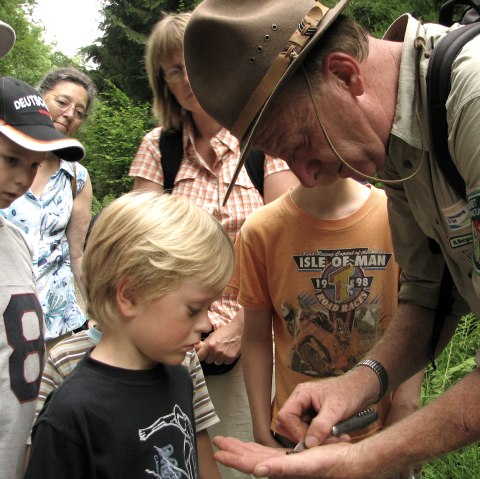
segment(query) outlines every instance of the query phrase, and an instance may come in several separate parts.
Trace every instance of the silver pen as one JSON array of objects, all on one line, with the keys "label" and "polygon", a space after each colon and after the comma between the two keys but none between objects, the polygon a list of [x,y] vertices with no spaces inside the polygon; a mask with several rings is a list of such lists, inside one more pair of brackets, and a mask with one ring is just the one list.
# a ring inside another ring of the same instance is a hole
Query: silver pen
[{"label": "silver pen", "polygon": [[[378,419],[378,412],[370,407],[359,412],[353,416],[333,426],[331,432],[332,435],[337,437],[352,431],[366,427]],[[301,440],[292,451],[287,451],[287,454],[303,452],[306,448],[304,440]]]}]

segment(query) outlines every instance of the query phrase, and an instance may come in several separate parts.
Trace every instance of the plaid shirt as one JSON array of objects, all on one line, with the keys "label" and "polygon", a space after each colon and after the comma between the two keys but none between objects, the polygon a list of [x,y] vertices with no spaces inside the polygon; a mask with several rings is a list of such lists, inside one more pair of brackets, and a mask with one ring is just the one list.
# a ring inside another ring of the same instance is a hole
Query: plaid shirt
[{"label": "plaid shirt", "polygon": [[[234,243],[241,227],[249,214],[264,204],[263,199],[253,184],[245,168],[242,168],[226,206],[222,206],[223,199],[233,176],[240,154],[240,146],[238,141],[227,129],[221,129],[216,136],[211,139],[211,144],[216,154],[216,158],[211,168],[196,152],[193,141],[193,129],[190,123],[186,122],[183,131],[184,156],[177,174],[172,194],[188,196],[198,206],[206,210],[219,220]],[[158,127],[152,130],[143,138],[129,172],[130,176],[143,178],[163,186],[164,179],[160,158],[159,141],[162,128]],[[209,318],[216,329],[232,320],[239,309],[233,294],[224,293],[220,299],[212,305]],[[288,170],[287,164],[282,160],[265,156],[265,176],[278,172]]]}]

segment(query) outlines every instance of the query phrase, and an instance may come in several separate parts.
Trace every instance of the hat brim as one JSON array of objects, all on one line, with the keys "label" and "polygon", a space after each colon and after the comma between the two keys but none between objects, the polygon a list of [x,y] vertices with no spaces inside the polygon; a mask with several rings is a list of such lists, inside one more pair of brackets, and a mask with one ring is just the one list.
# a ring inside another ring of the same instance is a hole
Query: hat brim
[{"label": "hat brim", "polygon": [[12,48],[15,42],[16,38],[15,32],[12,27],[5,23],[0,20],[0,58],[1,58],[8,54]]},{"label": "hat brim", "polygon": [[249,151],[252,146],[252,141],[255,133],[264,116],[265,112],[274,99],[279,89],[298,69],[308,54],[317,43],[328,28],[341,13],[351,0],[340,0],[335,7],[330,8],[319,24],[315,33],[296,58],[292,62],[276,84],[265,102],[257,114],[252,123],[241,140],[241,146],[240,157],[230,184],[228,188],[223,201],[223,205],[225,205],[235,184],[236,180],[245,161]]},{"label": "hat brim", "polygon": [[0,124],[0,132],[17,144],[29,150],[39,152],[52,152],[61,158],[67,161],[80,161],[85,155],[85,150],[82,144],[77,140],[67,137],[52,127],[46,125],[24,126],[17,128],[7,124]]}]

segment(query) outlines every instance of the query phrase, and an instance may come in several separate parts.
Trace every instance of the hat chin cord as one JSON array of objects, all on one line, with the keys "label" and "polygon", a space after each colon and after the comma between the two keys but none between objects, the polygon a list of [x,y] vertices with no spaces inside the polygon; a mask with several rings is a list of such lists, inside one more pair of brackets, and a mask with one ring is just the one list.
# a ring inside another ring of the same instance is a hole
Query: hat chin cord
[{"label": "hat chin cord", "polygon": [[[365,174],[352,166],[343,159],[335,148],[322,122],[314,99],[312,87],[307,73],[302,64],[301,68],[307,84],[308,90],[314,110],[318,123],[331,150],[336,158],[346,167],[357,175],[370,181],[375,182],[380,182],[386,184],[398,184],[413,178],[419,171],[423,164],[425,156],[425,151],[423,147],[423,138],[422,129],[420,128],[419,129],[421,133],[422,157],[418,168],[410,175],[404,178],[393,180],[383,179]],[[417,121],[420,127],[419,115],[418,116],[418,108],[416,114]],[[417,97],[418,86],[416,84],[415,93],[415,100]]]}]

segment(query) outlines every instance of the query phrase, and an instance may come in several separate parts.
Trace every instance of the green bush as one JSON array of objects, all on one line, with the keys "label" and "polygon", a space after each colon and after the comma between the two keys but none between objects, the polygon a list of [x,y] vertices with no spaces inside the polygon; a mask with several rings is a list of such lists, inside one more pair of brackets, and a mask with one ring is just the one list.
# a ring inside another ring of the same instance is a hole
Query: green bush
[{"label": "green bush", "polygon": [[[462,319],[451,341],[436,361],[437,370],[434,370],[431,366],[427,367],[425,378],[422,389],[422,403],[426,405],[476,367],[474,360],[474,355],[480,344],[480,323],[476,315],[470,314],[462,318]],[[471,479],[479,477],[480,452],[479,445],[475,444],[442,457],[424,466],[422,479]]]},{"label": "green bush", "polygon": [[114,199],[132,188],[132,180],[128,175],[129,168],[143,136],[154,126],[149,104],[137,104],[112,84],[110,82],[108,90],[102,92],[90,116],[79,132],[78,139],[85,145],[87,153],[82,163],[88,170],[91,177],[95,199],[94,204],[94,213]]}]

